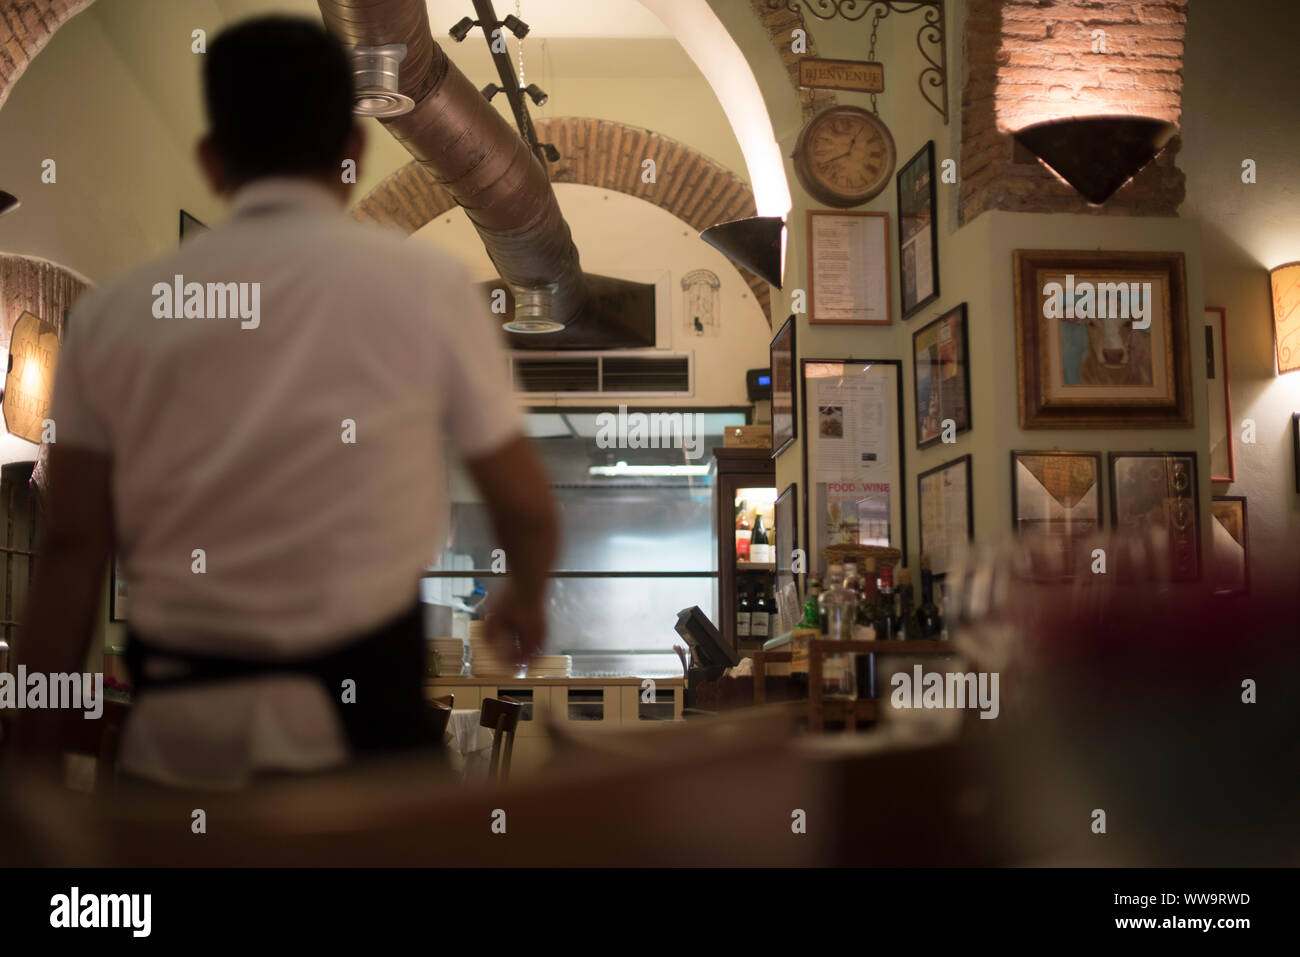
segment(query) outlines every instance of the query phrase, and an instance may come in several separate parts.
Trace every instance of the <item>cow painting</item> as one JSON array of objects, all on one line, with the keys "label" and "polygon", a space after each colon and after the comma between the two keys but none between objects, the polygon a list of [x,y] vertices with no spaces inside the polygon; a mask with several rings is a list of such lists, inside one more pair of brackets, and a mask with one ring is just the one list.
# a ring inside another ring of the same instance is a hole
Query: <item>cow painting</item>
[{"label": "cow painting", "polygon": [[1149,331],[1134,329],[1134,320],[1117,316],[1066,320],[1083,326],[1087,334],[1087,345],[1079,359],[1076,380],[1082,386],[1146,386],[1152,384],[1152,371]]}]

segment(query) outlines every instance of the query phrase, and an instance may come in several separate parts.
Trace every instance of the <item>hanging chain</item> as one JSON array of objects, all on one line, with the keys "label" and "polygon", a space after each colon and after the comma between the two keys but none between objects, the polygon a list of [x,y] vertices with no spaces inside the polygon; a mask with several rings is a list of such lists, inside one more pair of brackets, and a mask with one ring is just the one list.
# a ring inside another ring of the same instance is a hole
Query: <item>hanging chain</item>
[{"label": "hanging chain", "polygon": [[[522,90],[525,85],[525,80],[523,50],[523,38],[517,40],[518,49],[519,71],[519,86]],[[515,14],[517,18],[522,19],[521,15],[520,0],[516,0],[515,4],[516,8]]]},{"label": "hanging chain", "polygon": [[[880,8],[877,8],[873,15],[868,60],[874,62],[876,58],[877,32],[878,25],[883,15]],[[877,102],[877,93],[870,93],[870,99],[872,112],[878,115]]]}]

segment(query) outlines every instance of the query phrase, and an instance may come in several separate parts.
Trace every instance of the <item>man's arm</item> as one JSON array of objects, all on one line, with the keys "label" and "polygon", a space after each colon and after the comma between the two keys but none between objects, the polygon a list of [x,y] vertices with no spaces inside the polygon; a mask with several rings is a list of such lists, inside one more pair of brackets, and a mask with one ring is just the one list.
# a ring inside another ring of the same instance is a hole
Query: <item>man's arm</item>
[{"label": "man's arm", "polygon": [[547,476],[528,438],[517,436],[492,453],[467,459],[466,465],[482,495],[492,518],[496,545],[504,550],[509,578],[493,591],[487,623],[487,636],[505,656],[517,658],[513,640],[519,638],[519,651],[525,657],[539,652],[544,644],[546,635],[543,602],[548,573],[555,559],[558,543],[558,519]]},{"label": "man's arm", "polygon": [[[48,492],[44,535],[18,641],[19,659],[31,673],[80,673],[84,668],[101,600],[107,564],[113,542],[110,489],[110,458],[104,454],[80,448],[51,445],[48,460]],[[41,764],[57,765],[59,753],[59,731],[66,714],[56,710],[25,710],[15,730],[15,749]]]}]

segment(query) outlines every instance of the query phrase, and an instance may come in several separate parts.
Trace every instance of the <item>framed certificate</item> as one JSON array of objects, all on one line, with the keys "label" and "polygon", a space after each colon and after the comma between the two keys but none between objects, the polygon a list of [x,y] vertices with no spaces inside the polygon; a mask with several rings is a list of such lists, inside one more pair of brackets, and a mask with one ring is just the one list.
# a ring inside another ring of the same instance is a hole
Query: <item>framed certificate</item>
[{"label": "framed certificate", "polygon": [[854,324],[883,325],[892,323],[889,281],[889,215],[882,212],[835,212],[823,210],[808,210],[807,218],[809,269],[809,322],[815,324]]},{"label": "framed certificate", "polygon": [[771,399],[772,457],[775,458],[797,438],[797,421],[794,394],[795,319],[792,314],[782,326],[770,344]]},{"label": "framed certificate", "polygon": [[821,567],[827,546],[873,546],[898,549],[905,557],[906,545],[901,361],[897,360],[858,359],[802,359],[801,364],[804,427],[805,535],[811,567]]},{"label": "framed certificate", "polygon": [[974,539],[971,467],[971,456],[967,454],[918,475],[918,504],[920,543],[920,554],[929,556],[933,573],[936,577],[945,575],[960,549]]}]

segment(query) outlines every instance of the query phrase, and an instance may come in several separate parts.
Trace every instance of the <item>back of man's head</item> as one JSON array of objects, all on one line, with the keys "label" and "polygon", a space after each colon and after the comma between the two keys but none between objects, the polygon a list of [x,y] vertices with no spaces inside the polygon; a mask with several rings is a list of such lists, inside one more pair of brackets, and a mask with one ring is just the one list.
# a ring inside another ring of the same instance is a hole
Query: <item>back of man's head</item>
[{"label": "back of man's head", "polygon": [[268,176],[337,176],[352,125],[352,77],[348,57],[342,45],[320,25],[304,18],[270,16],[244,21],[221,32],[209,46],[204,65],[204,91],[211,143],[229,181],[236,185]]}]

